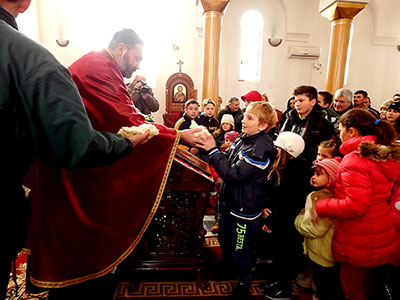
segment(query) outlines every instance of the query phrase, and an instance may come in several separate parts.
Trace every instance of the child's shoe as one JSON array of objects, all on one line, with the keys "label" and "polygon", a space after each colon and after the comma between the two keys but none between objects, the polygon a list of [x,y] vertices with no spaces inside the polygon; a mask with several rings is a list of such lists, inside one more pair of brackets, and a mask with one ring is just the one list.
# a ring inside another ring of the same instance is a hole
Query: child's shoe
[{"label": "child's shoe", "polygon": [[266,282],[262,282],[259,284],[259,288],[265,291],[269,289],[274,288],[278,285],[278,282],[276,281],[264,281]]},{"label": "child's shoe", "polygon": [[281,288],[278,286],[274,287],[276,288],[272,288],[265,290],[264,295],[267,299],[276,300],[291,300],[292,298],[292,290],[289,288]]},{"label": "child's shoe", "polygon": [[230,300],[243,300],[248,299],[248,297],[250,293],[250,282],[244,282],[238,281],[238,282],[232,293],[228,298]]}]

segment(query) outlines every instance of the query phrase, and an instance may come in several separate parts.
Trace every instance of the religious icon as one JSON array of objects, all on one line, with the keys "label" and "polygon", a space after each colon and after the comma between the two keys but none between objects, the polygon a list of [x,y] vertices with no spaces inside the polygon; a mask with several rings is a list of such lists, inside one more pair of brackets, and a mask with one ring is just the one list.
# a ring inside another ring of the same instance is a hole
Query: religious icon
[{"label": "religious icon", "polygon": [[186,100],[186,95],[187,91],[186,90],[186,86],[180,83],[179,83],[177,84],[176,84],[173,90],[174,90],[174,101],[172,102],[185,102]]}]

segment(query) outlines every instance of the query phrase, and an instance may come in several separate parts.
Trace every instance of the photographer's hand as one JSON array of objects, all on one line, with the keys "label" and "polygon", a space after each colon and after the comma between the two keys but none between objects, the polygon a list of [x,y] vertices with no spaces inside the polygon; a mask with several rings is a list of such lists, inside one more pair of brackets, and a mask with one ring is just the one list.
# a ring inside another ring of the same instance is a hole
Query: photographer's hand
[{"label": "photographer's hand", "polygon": [[135,89],[138,90],[139,90],[142,85],[142,82],[138,81],[140,82],[137,82],[134,86]]}]

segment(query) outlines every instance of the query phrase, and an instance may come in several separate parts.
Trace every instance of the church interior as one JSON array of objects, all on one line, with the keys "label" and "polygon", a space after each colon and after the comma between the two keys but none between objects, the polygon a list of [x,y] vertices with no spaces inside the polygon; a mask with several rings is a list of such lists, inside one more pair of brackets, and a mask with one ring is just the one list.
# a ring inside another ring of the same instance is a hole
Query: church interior
[{"label": "church interior", "polygon": [[[171,100],[179,89],[175,84],[185,83],[187,98],[222,100],[220,105],[225,106],[231,97],[240,97],[252,89],[268,94],[269,102],[276,108],[284,112],[295,87],[302,85],[314,86],[318,91],[333,91],[343,87],[353,90],[367,90],[373,108],[379,109],[382,103],[400,91],[400,0],[354,0],[350,1],[314,0],[118,0],[111,1],[95,0],[33,0],[30,9],[17,18],[19,31],[46,48],[67,68],[87,52],[106,48],[115,31],[127,28],[135,30],[144,42],[142,66],[124,83],[129,84],[136,75],[144,76],[159,103],[159,110],[151,114],[154,121],[171,127],[178,118],[170,112],[180,112],[183,103],[175,104]],[[181,261],[176,258],[159,262],[147,260],[131,264],[124,262],[114,273],[118,274],[110,300],[159,299],[166,297],[176,299],[225,299],[232,290],[230,277],[218,279],[220,270],[214,266],[222,260],[216,237],[209,229],[215,224],[214,212],[216,201],[209,165],[197,161],[178,149],[171,173],[179,174],[167,186],[168,194],[162,197],[177,197],[183,206],[175,208],[173,223],[181,221],[184,213],[205,236],[205,240],[184,236],[185,227],[180,228],[183,241],[206,243],[205,247],[195,244],[189,248],[174,245],[183,253],[192,253]],[[341,17],[351,21],[347,32],[334,32],[334,18],[325,10],[336,3],[353,4]],[[137,254],[161,252],[167,255],[170,248],[162,246],[159,234],[145,237],[146,243],[138,248]],[[268,261],[258,264],[251,299],[265,299],[257,284],[268,278]],[[299,287],[293,299],[313,300],[313,290]],[[31,299],[47,299],[48,294],[31,286]],[[150,234],[162,227],[163,217],[157,214]],[[180,186],[196,182],[190,193]],[[187,285],[174,286],[167,280],[172,278]],[[211,200],[203,197],[211,191]],[[11,295],[9,299],[21,299],[16,295]],[[196,256],[200,246],[202,257]],[[340,53],[333,59],[334,52]]]},{"label": "church interior", "polygon": [[[32,2],[30,9],[18,17],[19,30],[46,47],[63,64],[68,67],[85,53],[106,47],[113,34],[122,28],[133,28],[144,41],[143,63],[136,74],[144,75],[160,104],[160,109],[154,115],[155,121],[162,123],[165,110],[165,89],[168,78],[180,70],[177,62],[182,61],[182,71],[190,76],[198,93],[198,100],[205,98],[202,89],[204,85],[203,71],[205,22],[203,7],[200,0],[138,1],[117,0],[111,7],[106,1],[55,1],[44,0]],[[220,43],[218,75],[218,92],[224,104],[233,96],[239,97],[252,89],[266,92],[277,109],[285,110],[287,100],[296,86],[303,84],[315,86],[319,90],[324,90],[327,73],[331,32],[331,22],[319,12],[334,1],[324,0],[250,0],[246,1],[230,0],[221,16]],[[400,9],[400,1],[392,0],[355,1],[369,4],[354,18],[345,70],[344,86],[353,91],[361,89],[366,90],[371,98],[373,107],[378,108],[383,102],[399,92],[400,72],[400,53],[398,48],[400,37],[400,26],[397,14]],[[259,71],[257,79],[248,81],[240,78],[241,48],[247,46],[241,44],[242,29],[240,23],[246,11],[256,11],[262,19]],[[317,51],[317,56],[309,58],[290,56],[289,50],[300,46],[300,51],[309,48]],[[59,39],[69,40],[68,46],[62,47],[55,42]],[[271,38],[283,41],[277,46],[273,46],[267,41]]]}]

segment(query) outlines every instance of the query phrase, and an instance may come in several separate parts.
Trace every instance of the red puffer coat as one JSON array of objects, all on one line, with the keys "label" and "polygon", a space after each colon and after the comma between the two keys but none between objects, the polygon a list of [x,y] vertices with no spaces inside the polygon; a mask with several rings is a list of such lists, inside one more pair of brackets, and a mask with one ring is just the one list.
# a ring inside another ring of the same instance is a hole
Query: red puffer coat
[{"label": "red puffer coat", "polygon": [[[361,142],[375,142],[375,138],[371,136],[366,136],[349,139],[341,145],[340,150],[345,156],[339,167],[336,179],[335,198],[317,201],[316,210],[319,217],[324,217],[328,216],[337,218],[332,244],[332,250],[335,260],[339,262],[347,262],[357,267],[371,268],[388,263],[394,263],[398,248],[393,216],[389,207],[388,202],[394,183],[400,181],[400,163],[395,161],[392,156],[382,157],[381,161],[368,159],[360,156],[358,148]],[[382,156],[392,152],[388,151]],[[398,150],[396,155],[400,155]]]}]

